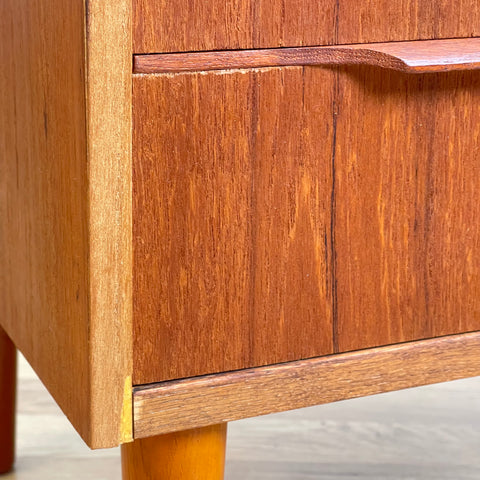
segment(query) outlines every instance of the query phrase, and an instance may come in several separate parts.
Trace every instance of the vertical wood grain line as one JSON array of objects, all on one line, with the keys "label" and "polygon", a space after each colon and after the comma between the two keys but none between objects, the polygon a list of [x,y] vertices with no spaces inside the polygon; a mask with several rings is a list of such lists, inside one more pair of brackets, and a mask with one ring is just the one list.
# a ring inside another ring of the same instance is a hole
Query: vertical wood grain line
[{"label": "vertical wood grain line", "polygon": [[[435,233],[432,227],[434,203],[435,191],[435,186],[433,182],[435,173],[433,160],[425,162],[425,178],[424,215],[424,244],[429,245]],[[434,298],[436,294],[431,295],[430,291],[431,285],[430,279],[431,273],[430,268],[425,268],[423,276],[425,301],[424,306],[424,328],[426,332],[431,332],[433,328],[431,314],[429,316],[431,300],[431,296]],[[427,147],[427,157],[431,159],[436,159],[435,150],[435,135],[429,135],[426,141]],[[427,251],[426,260],[427,265],[432,263],[431,253]],[[435,125],[436,120],[434,115],[431,122]]]},{"label": "vertical wood grain line", "polygon": [[338,67],[336,67],[333,79],[332,123],[332,143],[331,166],[332,182],[330,204],[330,238],[331,260],[331,278],[332,300],[332,340],[334,353],[339,353],[339,345],[338,338],[339,334],[338,323],[338,310],[337,287],[336,269],[337,265],[337,255],[335,238],[336,228],[336,164],[337,132],[338,105],[339,85],[339,78]]},{"label": "vertical wood grain line", "polygon": [[[332,120],[333,137],[332,144],[332,159],[331,163],[332,179],[331,204],[331,237],[330,241],[331,247],[331,285],[332,293],[331,297],[332,303],[332,341],[334,354],[340,351],[338,338],[339,336],[338,323],[338,307],[337,284],[336,272],[337,258],[336,246],[335,242],[336,216],[336,166],[337,130],[338,96],[339,84],[338,66],[335,70],[333,85]],[[340,0],[335,0],[334,9],[334,44],[338,44],[339,38],[340,6]]]},{"label": "vertical wood grain line", "polygon": [[334,30],[334,40],[333,44],[338,44],[339,42],[339,32],[340,12],[340,0],[336,0],[334,8],[334,17],[335,21]]},{"label": "vertical wood grain line", "polygon": [[255,341],[254,337],[255,327],[256,297],[255,293],[256,289],[256,277],[255,273],[257,262],[257,232],[258,226],[257,224],[258,198],[255,179],[256,175],[256,162],[254,156],[256,150],[259,119],[259,100],[258,81],[257,74],[253,73],[250,78],[252,100],[251,105],[250,122],[251,134],[249,139],[250,155],[253,159],[251,164],[250,183],[250,191],[249,220],[251,251],[249,283],[249,321],[250,325],[248,337],[249,347],[248,361],[252,363],[255,356]]}]

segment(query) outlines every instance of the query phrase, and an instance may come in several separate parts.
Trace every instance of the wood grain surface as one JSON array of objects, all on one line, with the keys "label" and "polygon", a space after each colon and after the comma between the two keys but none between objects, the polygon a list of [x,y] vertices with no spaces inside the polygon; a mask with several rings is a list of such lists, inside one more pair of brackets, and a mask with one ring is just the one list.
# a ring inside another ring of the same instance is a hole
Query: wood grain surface
[{"label": "wood grain surface", "polygon": [[273,366],[170,382],[136,389],[134,397],[135,438],[141,438],[168,432],[213,424],[335,401],[479,375],[480,371],[480,332],[447,337],[319,358]]},{"label": "wood grain surface", "polygon": [[131,54],[128,1],[88,1],[88,12],[84,1],[41,0],[34,2],[6,0],[0,3],[0,267],[0,321],[17,346],[25,355],[75,427],[91,447],[108,447],[131,438],[131,335],[130,292],[127,279],[131,276],[129,227],[130,195],[129,155],[130,129],[130,91]]},{"label": "wood grain surface", "polygon": [[165,0],[134,0],[134,53],[147,53],[287,47],[379,42],[480,36],[480,9],[476,0],[461,0],[454,2],[447,0],[405,0],[397,3],[387,0],[367,0],[360,2],[353,0],[298,1],[294,0],[214,0],[206,2],[202,0],[178,0],[174,8]]},{"label": "wood grain surface", "polygon": [[360,43],[425,39],[473,37],[480,36],[480,6],[475,0],[438,0],[433,2],[429,0],[404,0],[400,1],[380,0],[366,0],[361,2],[354,0],[338,0],[338,15],[337,26],[339,43]]},{"label": "wood grain surface", "polygon": [[122,445],[122,480],[148,480],[152,479],[185,480],[223,480],[224,476],[227,433],[227,424],[222,424],[135,440],[133,443]]},{"label": "wood grain surface", "polygon": [[133,435],[132,402],[133,340],[132,329],[132,266],[133,262],[132,241],[132,63],[131,0],[88,0],[87,5],[87,68],[86,72],[87,114],[87,146],[89,245],[89,283],[90,305],[89,330],[89,357],[91,381],[91,446],[106,447],[130,441]]},{"label": "wood grain surface", "polygon": [[472,70],[480,68],[480,38],[464,39],[432,40],[409,42],[397,42],[326,47],[306,47],[271,49],[160,54],[134,55],[134,73],[158,73],[253,68],[280,66],[319,66],[363,64],[411,73],[440,72],[458,70]]},{"label": "wood grain surface", "polygon": [[293,68],[244,73],[167,76],[134,76],[134,384],[140,384],[305,358],[332,352],[332,284],[330,231],[332,129],[333,73],[326,70]]},{"label": "wood grain surface", "polygon": [[339,69],[338,86],[335,161],[335,265],[337,332],[338,350],[342,351],[480,329],[480,234],[478,193],[480,186],[480,165],[477,160],[480,134],[480,73],[470,72],[413,76],[361,67]]},{"label": "wood grain surface", "polygon": [[135,75],[134,82],[134,292],[134,384],[139,384],[276,363],[341,352],[480,329],[479,253],[480,233],[476,195],[480,185],[476,148],[480,134],[480,75],[475,72],[454,72],[415,76],[368,67],[353,66],[338,68],[290,67],[202,73]]}]

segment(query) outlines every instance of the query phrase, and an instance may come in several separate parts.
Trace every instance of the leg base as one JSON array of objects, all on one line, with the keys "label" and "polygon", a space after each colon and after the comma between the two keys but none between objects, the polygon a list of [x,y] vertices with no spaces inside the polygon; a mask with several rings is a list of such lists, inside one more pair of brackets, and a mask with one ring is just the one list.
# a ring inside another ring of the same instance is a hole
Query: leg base
[{"label": "leg base", "polygon": [[0,393],[1,397],[0,406],[0,473],[7,473],[12,469],[14,461],[15,449],[15,408],[16,386],[16,348],[4,330],[0,326]]},{"label": "leg base", "polygon": [[123,480],[223,480],[224,476],[226,437],[227,424],[222,424],[213,426],[137,440],[130,444],[122,445],[122,466]]}]

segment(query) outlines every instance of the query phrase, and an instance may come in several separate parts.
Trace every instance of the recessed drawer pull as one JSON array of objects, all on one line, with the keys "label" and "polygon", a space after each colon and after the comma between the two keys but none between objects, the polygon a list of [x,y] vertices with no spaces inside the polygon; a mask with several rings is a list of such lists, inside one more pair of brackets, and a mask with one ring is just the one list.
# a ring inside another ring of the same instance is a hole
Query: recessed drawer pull
[{"label": "recessed drawer pull", "polygon": [[348,45],[325,47],[307,47],[249,50],[200,52],[189,53],[134,55],[134,73],[139,74],[168,73],[198,71],[288,66],[312,66],[351,65],[355,64],[368,65],[410,73],[440,72],[458,70],[472,70],[480,68],[480,38],[439,40],[381,43]]}]

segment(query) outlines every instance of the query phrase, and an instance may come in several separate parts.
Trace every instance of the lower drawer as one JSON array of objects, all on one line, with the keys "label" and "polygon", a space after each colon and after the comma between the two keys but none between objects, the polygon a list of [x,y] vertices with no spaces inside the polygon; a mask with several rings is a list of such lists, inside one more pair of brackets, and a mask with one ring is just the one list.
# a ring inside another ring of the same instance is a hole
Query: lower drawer
[{"label": "lower drawer", "polygon": [[141,384],[281,362],[339,352],[480,329],[480,233],[478,192],[480,184],[480,72],[463,72],[411,75],[368,67],[295,67],[134,76],[134,383]]}]

